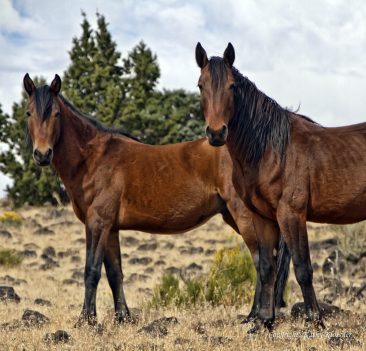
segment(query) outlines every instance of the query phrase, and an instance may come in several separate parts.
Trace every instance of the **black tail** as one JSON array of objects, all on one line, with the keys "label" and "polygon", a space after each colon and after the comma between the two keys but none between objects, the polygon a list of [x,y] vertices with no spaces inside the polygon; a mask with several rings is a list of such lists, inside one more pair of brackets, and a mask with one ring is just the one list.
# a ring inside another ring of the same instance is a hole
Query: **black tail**
[{"label": "black tail", "polygon": [[278,309],[282,307],[287,307],[283,297],[284,293],[285,286],[287,281],[289,272],[289,268],[291,257],[288,247],[284,240],[281,234],[280,238],[278,254],[277,261],[277,273],[275,285],[275,307]]}]

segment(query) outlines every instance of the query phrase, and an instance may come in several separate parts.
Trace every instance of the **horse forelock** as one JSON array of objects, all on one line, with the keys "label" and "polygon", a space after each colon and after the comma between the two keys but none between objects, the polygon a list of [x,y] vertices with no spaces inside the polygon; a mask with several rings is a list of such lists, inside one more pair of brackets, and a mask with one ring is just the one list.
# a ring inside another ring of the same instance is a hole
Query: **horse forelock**
[{"label": "horse forelock", "polygon": [[35,90],[35,100],[37,115],[39,119],[43,122],[44,121],[51,115],[52,107],[54,100],[54,95],[48,85],[45,85],[40,87]]},{"label": "horse forelock", "polygon": [[227,73],[226,65],[223,59],[220,57],[212,56],[214,57],[211,57],[208,64],[208,68],[210,73],[212,86],[217,89],[218,88],[222,86],[223,82],[225,82],[228,76]]}]

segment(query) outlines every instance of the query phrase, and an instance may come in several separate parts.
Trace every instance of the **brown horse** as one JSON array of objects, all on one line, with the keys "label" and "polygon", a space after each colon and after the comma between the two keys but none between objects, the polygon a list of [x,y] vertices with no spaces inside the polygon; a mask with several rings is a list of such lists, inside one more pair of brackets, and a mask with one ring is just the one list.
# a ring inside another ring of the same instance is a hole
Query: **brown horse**
[{"label": "brown horse", "polygon": [[238,193],[253,213],[253,220],[258,238],[260,257],[260,275],[263,288],[261,292],[259,317],[265,324],[270,325],[274,319],[273,292],[275,261],[273,250],[277,245],[280,230],[292,255],[296,278],[302,290],[308,319],[323,327],[321,315],[312,283],[313,273],[309,251],[306,220],[321,222],[343,224],[366,220],[366,123],[336,128],[325,128],[315,123],[308,118],[283,108],[276,102],[257,89],[253,82],[239,73],[233,66],[235,55],[233,46],[229,43],[222,58],[218,57],[207,58],[205,51],[198,42],[196,49],[196,60],[201,70],[199,82],[203,112],[207,123],[206,133],[211,145],[223,145],[226,141],[234,163],[233,182]]},{"label": "brown horse", "polygon": [[[116,320],[120,322],[129,320],[130,316],[123,290],[123,278],[118,230],[131,229],[155,233],[181,233],[202,224],[215,214],[222,213],[224,220],[243,236],[258,270],[257,242],[251,215],[237,195],[231,182],[232,162],[226,147],[213,149],[205,139],[171,145],[159,146],[145,145],[120,132],[104,128],[99,122],[79,112],[60,94],[61,80],[57,75],[50,86],[36,87],[27,73],[24,78],[24,86],[29,96],[28,111],[28,131],[33,147],[33,158],[38,165],[45,166],[52,163],[65,185],[76,215],[86,226],[85,300],[80,322],[87,321],[92,324],[96,322],[96,291],[103,261],[114,299]],[[283,252],[285,269],[280,269],[281,275],[278,286],[278,308],[282,303],[282,296],[288,264],[289,255],[285,246]],[[256,317],[261,286],[258,278],[253,307],[248,319]]]}]

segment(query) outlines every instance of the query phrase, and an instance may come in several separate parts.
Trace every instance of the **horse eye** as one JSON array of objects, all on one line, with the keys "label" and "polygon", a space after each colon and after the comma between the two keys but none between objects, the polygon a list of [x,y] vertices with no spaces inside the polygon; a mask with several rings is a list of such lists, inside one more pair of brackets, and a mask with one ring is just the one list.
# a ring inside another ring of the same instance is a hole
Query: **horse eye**
[{"label": "horse eye", "polygon": [[234,84],[236,83],[232,83],[229,88],[230,89],[234,89],[236,85]]},{"label": "horse eye", "polygon": [[31,114],[28,110],[26,113],[27,117],[30,117],[31,115]]},{"label": "horse eye", "polygon": [[203,88],[201,84],[198,84],[198,87],[201,92]]},{"label": "horse eye", "polygon": [[60,114],[59,110],[57,113],[56,111],[55,117],[58,118],[59,118],[61,114]]}]

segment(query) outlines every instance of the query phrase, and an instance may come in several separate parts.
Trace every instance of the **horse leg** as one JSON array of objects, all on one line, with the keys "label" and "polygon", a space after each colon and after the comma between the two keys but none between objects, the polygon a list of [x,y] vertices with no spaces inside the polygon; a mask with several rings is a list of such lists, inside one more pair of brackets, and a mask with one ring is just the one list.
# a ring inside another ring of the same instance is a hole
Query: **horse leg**
[{"label": "horse leg", "polygon": [[85,291],[85,299],[82,314],[76,326],[80,326],[85,321],[91,325],[96,325],[96,294],[97,288],[101,275],[101,269],[110,233],[110,226],[106,226],[103,220],[94,214],[87,222],[87,232],[90,232],[91,239],[90,248],[87,252],[86,262],[84,275]]},{"label": "horse leg", "polygon": [[274,288],[276,273],[276,269],[277,253],[279,237],[279,229],[277,223],[263,218],[255,214],[253,217],[253,221],[257,234],[259,253],[259,277],[261,282],[261,286],[259,301],[259,308],[255,326],[248,332],[252,333],[257,332],[261,327],[263,325],[270,330],[272,328],[275,317],[274,294]]},{"label": "horse leg", "polygon": [[111,232],[109,237],[108,244],[106,250],[106,254],[104,259],[104,263],[109,284],[111,288],[113,295],[115,310],[115,318],[116,322],[121,323],[131,320],[130,312],[127,305],[124,293],[123,284],[123,275],[121,261],[121,255],[118,231],[116,232]]},{"label": "horse leg", "polygon": [[[224,221],[233,228],[236,232],[240,233],[250,252],[254,263],[257,274],[255,293],[252,307],[250,313],[245,318],[242,322],[243,324],[248,323],[256,319],[257,314],[259,309],[259,303],[261,288],[261,283],[259,271],[259,254],[256,235],[251,216],[250,217],[249,212],[242,203],[238,204],[233,201],[227,201],[227,208],[222,213]],[[241,209],[240,213],[236,210],[237,208]]]},{"label": "horse leg", "polygon": [[306,216],[294,212],[291,207],[283,204],[278,209],[278,220],[292,256],[295,273],[296,278],[301,288],[304,300],[305,308],[307,316],[307,321],[314,322],[316,326],[324,327],[321,312],[318,305],[312,281],[313,281],[313,271],[311,262],[306,224]]}]

